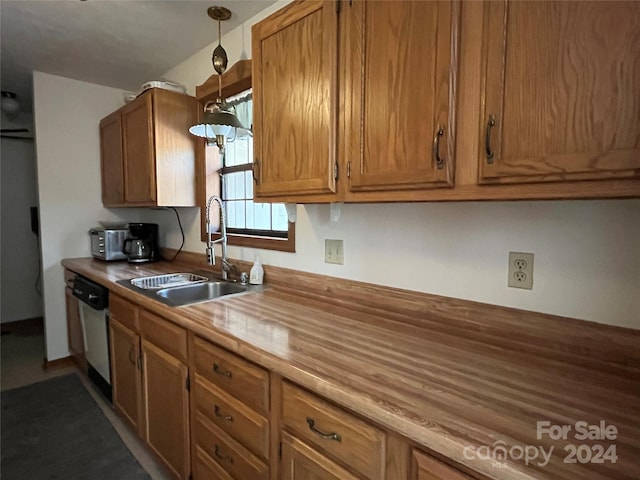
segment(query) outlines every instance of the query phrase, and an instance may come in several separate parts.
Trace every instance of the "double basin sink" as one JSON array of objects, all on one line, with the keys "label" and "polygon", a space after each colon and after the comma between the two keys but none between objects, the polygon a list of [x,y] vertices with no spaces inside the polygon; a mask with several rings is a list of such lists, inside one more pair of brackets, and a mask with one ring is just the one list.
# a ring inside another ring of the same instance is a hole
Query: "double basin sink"
[{"label": "double basin sink", "polygon": [[262,290],[263,285],[245,285],[232,281],[215,279],[209,276],[192,273],[173,273],[161,275],[142,277],[117,281],[117,283],[148,297],[173,307],[191,305],[229,297],[242,295]]}]

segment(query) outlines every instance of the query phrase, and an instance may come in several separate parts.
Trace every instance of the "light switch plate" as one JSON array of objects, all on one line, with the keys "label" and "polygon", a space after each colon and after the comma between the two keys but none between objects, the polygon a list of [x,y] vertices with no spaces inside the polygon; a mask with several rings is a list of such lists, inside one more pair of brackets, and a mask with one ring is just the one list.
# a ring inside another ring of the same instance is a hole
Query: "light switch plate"
[{"label": "light switch plate", "polygon": [[325,263],[344,265],[344,253],[343,240],[325,239]]}]

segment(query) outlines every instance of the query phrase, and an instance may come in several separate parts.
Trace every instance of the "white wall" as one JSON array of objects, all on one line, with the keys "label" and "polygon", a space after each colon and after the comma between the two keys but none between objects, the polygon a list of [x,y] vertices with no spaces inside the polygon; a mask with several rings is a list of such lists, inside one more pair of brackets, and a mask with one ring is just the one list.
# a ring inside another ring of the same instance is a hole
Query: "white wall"
[{"label": "white wall", "polygon": [[[323,274],[460,298],[640,329],[640,200],[610,200],[603,201],[478,202],[454,203],[344,205],[339,222],[330,222],[328,205],[298,206],[295,254],[261,251],[263,263]],[[186,85],[191,93],[213,73],[210,58],[216,41],[165,74],[166,78]],[[507,288],[508,251],[525,251],[535,253],[534,287],[531,291]],[[251,25],[287,3],[281,0],[225,36],[222,43],[229,55],[230,65],[242,58],[250,58]],[[186,251],[204,252],[204,246],[199,238],[198,215],[192,210],[185,213]],[[344,239],[345,265],[339,266],[324,264],[324,242],[325,238]],[[179,244],[177,227],[159,218],[166,243]],[[256,252],[250,249],[230,247],[230,257],[252,260]]]},{"label": "white wall", "polygon": [[[0,155],[1,171],[0,175],[2,200],[0,210],[2,239],[0,244],[1,258],[1,270],[0,321],[3,323],[39,317],[42,316],[42,299],[36,288],[40,271],[39,262],[38,237],[31,231],[30,214],[30,207],[38,205],[37,194],[35,156],[35,147],[32,139],[10,138],[1,138],[0,143]],[[3,118],[2,128],[32,128],[32,114],[21,113],[14,123]]]},{"label": "white wall", "polygon": [[88,230],[102,220],[124,219],[138,222],[138,210],[106,210],[101,202],[99,124],[100,119],[123,105],[122,91],[115,89],[34,71],[34,107],[42,253],[44,308],[47,359],[51,361],[68,355],[63,270],[59,262],[65,257],[90,257],[90,246]]}]

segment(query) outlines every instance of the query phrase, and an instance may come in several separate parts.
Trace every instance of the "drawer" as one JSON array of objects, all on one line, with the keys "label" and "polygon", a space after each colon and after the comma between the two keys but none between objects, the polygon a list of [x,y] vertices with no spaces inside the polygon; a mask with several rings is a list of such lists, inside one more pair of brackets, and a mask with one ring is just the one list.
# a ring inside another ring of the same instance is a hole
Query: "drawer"
[{"label": "drawer", "polygon": [[238,356],[220,348],[198,337],[194,337],[194,359],[196,371],[219,387],[223,390],[240,399],[248,405],[264,413],[269,412],[269,376],[268,371]]},{"label": "drawer", "polygon": [[204,452],[200,447],[196,447],[195,451],[194,472],[194,480],[234,480],[231,476]]},{"label": "drawer", "polygon": [[111,317],[112,317],[122,324],[135,331],[135,332],[139,332],[140,328],[139,321],[139,308],[134,304],[114,294],[110,293],[109,296],[109,312]]},{"label": "drawer", "polygon": [[385,438],[384,432],[340,408],[333,405],[324,400],[293,385],[286,382],[283,385],[283,424],[299,438],[317,447],[329,456],[338,460],[356,470],[371,480],[382,480],[384,476]]},{"label": "drawer", "polygon": [[473,480],[472,478],[432,457],[418,450],[414,449],[412,452],[412,479],[417,480]]},{"label": "drawer", "polygon": [[240,479],[263,480],[268,480],[269,474],[269,467],[257,457],[236,441],[213,424],[198,411],[195,418],[195,437],[196,445],[234,478]]},{"label": "drawer", "polygon": [[140,330],[143,337],[163,350],[173,355],[183,361],[187,363],[187,331],[183,328],[174,324],[169,321],[147,311],[141,309],[140,314]]},{"label": "drawer", "polygon": [[269,423],[267,419],[243,403],[223,391],[196,373],[192,392],[197,410],[203,414],[224,431],[233,437],[256,454],[268,461],[269,456]]}]

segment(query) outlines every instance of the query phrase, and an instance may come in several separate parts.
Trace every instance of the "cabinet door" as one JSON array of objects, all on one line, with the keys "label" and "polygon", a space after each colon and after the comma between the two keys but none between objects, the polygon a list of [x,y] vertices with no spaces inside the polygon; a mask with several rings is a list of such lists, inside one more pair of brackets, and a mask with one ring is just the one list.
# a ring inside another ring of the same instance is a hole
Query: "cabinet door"
[{"label": "cabinet door", "polygon": [[129,204],[154,204],[156,200],[154,132],[152,104],[152,92],[147,92],[122,108],[122,125],[124,152],[124,191],[125,201]]},{"label": "cabinet door", "polygon": [[69,351],[76,361],[80,358],[84,358],[84,343],[82,327],[81,323],[78,299],[73,296],[72,289],[66,286],[65,291],[65,296],[67,323],[67,331]]},{"label": "cabinet door", "polygon": [[188,478],[190,471],[189,444],[189,397],[186,384],[188,375],[188,368],[184,363],[143,339],[142,343],[143,359],[143,378],[146,419],[145,439],[151,448],[177,477],[184,479]]},{"label": "cabinet door", "polygon": [[122,120],[120,111],[117,111],[112,114],[104,118],[100,123],[101,167],[101,171],[102,201],[105,206],[124,204],[123,144],[122,133]]},{"label": "cabinet door", "polygon": [[453,468],[439,461],[432,457],[417,450],[414,450],[412,455],[413,459],[412,474],[411,480],[472,480],[472,478]]},{"label": "cabinet door", "polygon": [[156,88],[153,92],[153,115],[155,155],[156,193],[156,200],[158,205],[169,206],[196,206],[195,179],[195,165],[196,137],[188,132],[190,127],[198,122],[198,102],[194,97]]},{"label": "cabinet door", "polygon": [[285,432],[283,433],[282,452],[282,466],[283,472],[281,477],[285,480],[360,480],[341,467],[331,461],[309,446]]},{"label": "cabinet door", "polygon": [[110,342],[111,370],[113,393],[113,402],[115,410],[125,418],[140,435],[144,430],[143,425],[144,419],[143,410],[140,347],[140,337],[135,333],[117,321],[110,319]]},{"label": "cabinet door", "polygon": [[455,136],[455,92],[457,68],[457,45],[459,18],[459,2],[441,1],[364,1],[356,0],[350,10],[349,36],[346,41],[347,69],[346,89],[351,100],[347,123],[349,144],[347,158],[350,163],[350,191],[405,190],[452,186]]},{"label": "cabinet door", "polygon": [[307,0],[293,3],[252,27],[254,144],[255,172],[257,182],[255,193],[256,198],[333,194],[335,190],[334,167],[336,159],[337,67],[337,15],[334,1]]},{"label": "cabinet door", "polygon": [[502,2],[486,2],[484,9],[483,69],[484,79],[480,130],[481,134],[479,180],[486,183],[555,181],[639,176],[640,170],[640,2],[625,2],[506,1]]}]

